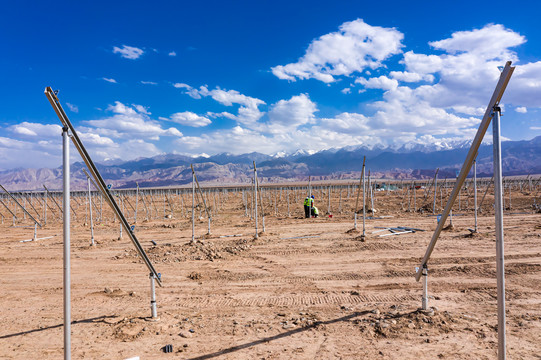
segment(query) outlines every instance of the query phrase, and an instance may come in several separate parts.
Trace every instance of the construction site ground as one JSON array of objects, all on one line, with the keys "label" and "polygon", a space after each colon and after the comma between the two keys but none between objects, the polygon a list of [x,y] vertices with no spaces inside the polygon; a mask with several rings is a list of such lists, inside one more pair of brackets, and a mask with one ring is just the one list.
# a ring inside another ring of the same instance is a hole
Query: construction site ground
[{"label": "construction site ground", "polygon": [[[330,218],[325,205],[320,207],[320,218],[303,219],[302,196],[294,203],[292,196],[289,218],[283,196],[277,208],[267,204],[264,233],[261,218],[258,222],[259,237],[255,239],[254,220],[246,216],[240,194],[230,194],[219,201],[220,209],[212,220],[211,235],[207,234],[207,219],[196,217],[194,244],[189,214],[178,206],[170,218],[144,220],[144,213],[140,215],[135,232],[158,272],[162,274],[163,287],[156,287],[159,320],[151,320],[149,274],[126,234],[119,240],[119,225],[110,213],[107,220],[95,224],[96,247],[90,246],[90,230],[81,206],[71,228],[71,298],[72,328],[71,342],[73,359],[206,359],[495,359],[497,351],[497,308],[494,215],[486,211],[478,216],[478,233],[472,234],[468,229],[474,226],[472,200],[461,210],[454,208],[453,228],[443,231],[428,266],[429,311],[421,311],[422,283],[414,281],[415,267],[419,265],[436,226],[436,218],[431,211],[407,213],[403,195],[391,193],[377,194],[375,218],[366,220],[366,238],[362,238],[362,217],[360,213],[355,231],[353,216],[354,196],[344,197],[341,212],[335,210]],[[0,227],[0,359],[60,359],[63,355],[63,253],[62,222],[57,218],[38,230],[38,241],[20,242],[32,238],[33,228],[12,227],[7,218]],[[507,336],[507,355],[512,359],[541,359],[541,215],[532,208],[533,195],[516,192],[511,209],[506,209],[504,214]],[[390,232],[381,228],[397,226],[414,227],[426,231],[379,237]],[[326,204],[325,192],[320,192],[315,204]],[[172,344],[173,353],[164,353],[162,347]],[[333,193],[333,208],[337,209],[338,195]]]}]

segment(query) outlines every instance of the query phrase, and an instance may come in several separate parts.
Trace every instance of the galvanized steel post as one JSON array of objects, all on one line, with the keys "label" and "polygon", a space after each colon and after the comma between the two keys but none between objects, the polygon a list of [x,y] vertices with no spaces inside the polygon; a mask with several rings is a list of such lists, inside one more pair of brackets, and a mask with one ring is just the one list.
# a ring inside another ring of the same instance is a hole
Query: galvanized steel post
[{"label": "galvanized steel post", "polygon": [[504,360],[506,357],[506,338],[505,293],[504,253],[503,213],[502,197],[502,173],[501,150],[500,127],[500,114],[501,110],[499,106],[493,107],[493,120],[492,124],[493,130],[493,154],[495,201],[495,223],[496,245],[497,291],[498,323],[498,360]]},{"label": "galvanized steel post", "polygon": [[70,278],[70,174],[69,151],[69,141],[68,128],[64,127],[62,132],[63,142],[63,227],[63,240],[64,244],[63,259],[63,276],[64,296],[63,300],[64,314],[64,359],[67,360],[71,359],[71,296],[70,289],[71,285]]}]

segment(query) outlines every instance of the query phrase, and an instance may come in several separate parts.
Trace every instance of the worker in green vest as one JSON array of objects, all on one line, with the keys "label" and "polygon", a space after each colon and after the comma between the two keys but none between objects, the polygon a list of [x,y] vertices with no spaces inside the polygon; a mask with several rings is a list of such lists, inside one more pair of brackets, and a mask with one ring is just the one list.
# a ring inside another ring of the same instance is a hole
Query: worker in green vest
[{"label": "worker in green vest", "polygon": [[304,201],[304,204],[305,218],[310,218],[311,208],[313,208],[314,197],[313,195],[311,196],[307,196]]},{"label": "worker in green vest", "polygon": [[319,216],[319,212],[317,207],[313,206],[312,209],[312,216],[317,218]]}]

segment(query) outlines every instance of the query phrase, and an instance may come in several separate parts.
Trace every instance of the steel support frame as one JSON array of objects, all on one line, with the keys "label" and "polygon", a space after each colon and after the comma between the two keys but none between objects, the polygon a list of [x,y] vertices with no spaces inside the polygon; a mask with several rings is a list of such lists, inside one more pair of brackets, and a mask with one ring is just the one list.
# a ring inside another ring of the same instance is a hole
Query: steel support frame
[{"label": "steel support frame", "polygon": [[133,244],[150,272],[154,274],[156,280],[161,287],[162,285],[161,280],[158,276],[158,274],[134,233],[126,219],[106,185],[102,177],[82,143],[75,129],[69,120],[61,105],[57,96],[50,86],[45,89],[45,94],[64,127],[67,127],[71,133],[71,138],[76,148],[84,161],[98,188],[105,198],[111,207],[115,215],[119,218],[121,223]]},{"label": "steel support frame", "polygon": [[434,233],[419,267],[415,275],[416,281],[420,280],[422,273],[421,269],[427,264],[434,249],[449,214],[461,188],[471,168],[474,159],[477,154],[482,141],[492,119],[493,108],[498,105],[515,68],[511,66],[511,61],[508,61],[500,75],[500,77],[486,110],[483,118],[471,146],[447,203],[437,227]]}]

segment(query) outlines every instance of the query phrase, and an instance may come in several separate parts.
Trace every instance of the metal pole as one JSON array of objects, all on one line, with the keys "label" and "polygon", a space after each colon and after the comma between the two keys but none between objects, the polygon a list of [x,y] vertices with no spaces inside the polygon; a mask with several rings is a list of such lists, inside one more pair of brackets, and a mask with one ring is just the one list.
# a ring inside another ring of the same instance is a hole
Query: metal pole
[{"label": "metal pole", "polygon": [[363,185],[363,231],[362,235],[364,239],[365,236],[365,230],[366,210],[366,187],[365,170],[365,166],[363,161],[362,173]]},{"label": "metal pole", "polygon": [[308,185],[309,189],[309,218],[313,217],[312,216],[312,204],[313,202],[311,197],[312,197],[311,179],[311,176],[309,176],[309,183]]},{"label": "metal pole", "polygon": [[370,169],[369,171],[368,180],[369,186],[371,205],[371,213],[373,217],[374,215],[374,197],[372,184],[370,174]]},{"label": "metal pole", "polygon": [[48,223],[47,222],[47,192],[45,192],[44,195],[44,224]]},{"label": "metal pole", "polygon": [[437,195],[437,172],[436,172],[434,180],[434,192],[433,209],[433,214],[435,214],[436,203]]},{"label": "metal pole", "polygon": [[138,206],[139,190],[139,186],[137,182],[136,184],[137,187],[136,192],[136,203],[134,217],[134,223],[137,223],[137,216]]},{"label": "metal pole", "polygon": [[90,177],[87,177],[88,186],[88,190],[89,210],[90,219],[91,239],[91,245],[94,246],[95,246],[94,235],[93,226],[93,222],[92,203],[91,197],[90,182]]},{"label": "metal pole", "polygon": [[331,187],[329,184],[328,189],[328,204],[327,213],[330,214],[331,214]]},{"label": "metal pole", "polygon": [[[252,180],[252,188],[251,197],[250,208],[251,206],[250,213],[250,220],[253,220],[254,210],[254,193],[253,189],[254,187],[254,183],[255,183],[253,179]],[[215,201],[215,196],[214,199]]]},{"label": "metal pole", "polygon": [[[120,225],[119,238],[120,239],[122,239],[122,230],[123,226],[122,221],[118,221],[120,222],[119,227]],[[119,197],[121,201],[122,214],[123,212],[124,214],[124,205],[123,198],[119,196]]]},{"label": "metal pole", "polygon": [[287,195],[286,193],[287,201],[287,212],[289,218],[290,216],[290,207],[289,196],[289,192],[290,192],[288,188],[287,190]]},{"label": "metal pole", "polygon": [[151,295],[151,315],[152,319],[157,319],[157,308],[156,303],[155,284],[155,279],[154,274],[150,273],[150,277]]},{"label": "metal pole", "polygon": [[427,310],[428,308],[428,291],[427,286],[428,270],[426,264],[423,267],[422,271],[423,285],[422,305],[422,310]]},{"label": "metal pole", "polygon": [[477,198],[477,189],[476,170],[476,159],[475,159],[473,164],[474,172],[474,217],[475,221],[474,230],[477,234],[478,228],[478,221],[477,216],[478,218]]},{"label": "metal pole", "polygon": [[254,177],[253,181],[254,185],[254,191],[255,205],[254,209],[255,223],[255,237],[257,240],[258,236],[258,215],[257,211],[258,205],[258,199],[257,192],[258,188],[257,183],[257,172],[256,168],[255,161],[253,162],[254,170]]},{"label": "metal pole", "polygon": [[62,135],[63,139],[63,240],[64,244],[63,263],[63,276],[64,296],[63,300],[64,314],[64,360],[71,360],[71,297],[70,288],[71,284],[70,277],[70,174],[69,151],[69,141],[68,128],[64,126]]},{"label": "metal pole", "polygon": [[414,184],[413,189],[413,196],[414,202],[413,211],[416,212],[417,212],[416,201],[416,187]]},{"label": "metal pole", "polygon": [[[358,209],[358,205],[360,193],[360,190],[363,183],[364,172],[361,173],[361,174],[359,186],[357,193],[357,196],[355,206],[355,211],[353,212],[357,213]],[[362,167],[364,170],[365,164],[366,156],[364,156],[363,159],[363,167]]]},{"label": "metal pole", "polygon": [[497,295],[498,317],[498,360],[504,360],[506,357],[506,341],[505,294],[504,254],[503,212],[502,200],[502,173],[501,150],[500,127],[500,114],[501,110],[497,105],[493,109],[493,155],[495,198],[495,229],[496,239]]},{"label": "metal pole", "polygon": [[194,226],[195,215],[195,173],[192,172],[192,216],[191,220],[192,224],[192,243],[195,243],[195,224]]}]

